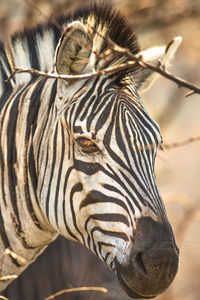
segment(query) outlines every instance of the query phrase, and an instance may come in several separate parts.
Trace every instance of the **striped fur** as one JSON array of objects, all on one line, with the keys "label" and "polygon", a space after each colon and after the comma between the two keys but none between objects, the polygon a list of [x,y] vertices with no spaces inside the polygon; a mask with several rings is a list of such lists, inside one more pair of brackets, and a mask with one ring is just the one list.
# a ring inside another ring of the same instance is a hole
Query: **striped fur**
[{"label": "striped fur", "polygon": [[[144,107],[134,84],[134,74],[138,74],[139,68],[127,72],[72,82],[43,78],[37,78],[29,74],[18,74],[8,82],[4,82],[15,67],[33,68],[44,71],[55,72],[68,61],[67,70],[73,73],[81,73],[87,69],[78,63],[80,51],[90,59],[86,64],[90,71],[119,63],[125,62],[129,59],[125,54],[111,55],[109,61],[103,56],[110,47],[109,38],[118,45],[129,49],[134,54],[140,53],[135,35],[122,17],[105,7],[95,7],[83,10],[72,16],[58,18],[59,28],[55,24],[39,25],[36,29],[12,36],[9,47],[0,44],[0,133],[0,196],[1,202],[0,225],[0,238],[1,276],[20,274],[45,248],[58,234],[81,243],[93,251],[115,271],[117,262],[123,265],[128,263],[138,219],[151,217],[155,222],[167,222],[165,209],[155,183],[154,172],[154,165],[157,149],[161,142],[159,127],[150,117]],[[71,28],[84,39],[91,40],[93,54],[88,54],[88,48],[71,39],[70,32]],[[3,255],[6,247],[25,258],[26,263],[22,263],[20,259]],[[0,288],[4,289],[10,280],[0,281]]]}]

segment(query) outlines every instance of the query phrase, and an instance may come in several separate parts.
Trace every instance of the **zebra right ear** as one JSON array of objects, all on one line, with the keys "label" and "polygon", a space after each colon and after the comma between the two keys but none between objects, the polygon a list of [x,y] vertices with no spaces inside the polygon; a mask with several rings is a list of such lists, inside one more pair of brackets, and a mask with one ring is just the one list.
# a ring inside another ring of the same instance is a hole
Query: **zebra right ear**
[{"label": "zebra right ear", "polygon": [[[140,52],[137,56],[142,58],[145,62],[149,63],[154,66],[158,66],[160,65],[164,67],[168,67],[169,64],[180,44],[182,40],[183,39],[179,36],[177,37],[176,37],[169,43],[165,46],[156,47],[150,48],[144,51]],[[139,68],[136,72],[133,73],[133,79],[135,83],[136,88],[141,91],[146,89],[157,79],[158,75],[158,73],[154,72],[148,68],[146,69]]]},{"label": "zebra right ear", "polygon": [[93,46],[92,39],[90,33],[87,29],[80,21],[75,21],[70,24],[66,28],[61,37],[57,46],[55,58],[55,69],[58,74],[78,75],[87,72],[91,71],[92,67],[92,44]]}]

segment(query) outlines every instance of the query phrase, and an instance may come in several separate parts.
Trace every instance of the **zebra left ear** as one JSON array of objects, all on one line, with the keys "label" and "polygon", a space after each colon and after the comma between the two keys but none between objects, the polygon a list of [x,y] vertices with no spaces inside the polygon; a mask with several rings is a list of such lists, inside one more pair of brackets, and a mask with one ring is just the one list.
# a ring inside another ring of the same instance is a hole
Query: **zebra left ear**
[{"label": "zebra left ear", "polygon": [[75,74],[78,75],[87,72],[91,71],[92,66],[92,62],[91,58],[92,54],[92,39],[90,34],[86,28],[80,21],[75,21],[70,24],[66,28],[61,37],[57,46],[55,60],[55,69],[58,74],[66,74],[71,75]]},{"label": "zebra left ear", "polygon": [[[168,67],[171,59],[175,56],[174,55],[178,48],[182,40],[182,37],[178,36],[179,37],[176,37],[169,43],[165,46],[156,47],[150,48],[144,51],[140,52],[137,56],[140,56],[146,62],[154,66],[158,66],[160,65],[166,67]],[[149,69],[138,69],[137,71],[132,74],[132,77],[136,87],[139,90],[144,90],[148,88],[157,78],[159,74]]]}]

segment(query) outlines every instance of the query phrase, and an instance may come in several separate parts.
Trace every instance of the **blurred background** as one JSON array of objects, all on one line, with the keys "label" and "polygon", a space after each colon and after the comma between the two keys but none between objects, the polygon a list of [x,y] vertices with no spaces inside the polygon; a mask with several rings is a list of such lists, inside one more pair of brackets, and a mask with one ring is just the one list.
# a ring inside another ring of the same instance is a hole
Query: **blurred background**
[{"label": "blurred background", "polygon": [[[200,194],[200,142],[196,141],[185,146],[163,151],[159,151],[156,163],[156,172],[158,185],[168,211],[168,216],[172,224],[180,251],[180,266],[178,274],[170,288],[163,294],[155,299],[162,300],[200,300]],[[142,49],[167,43],[174,37],[180,35],[184,38],[171,67],[171,72],[199,86],[200,84],[200,0],[110,0],[113,6],[118,9],[126,16],[137,32],[140,44]],[[195,94],[185,99],[188,90],[179,87],[174,83],[161,76],[148,91],[142,93],[141,96],[150,113],[160,125],[164,142],[169,144],[200,135],[200,95]],[[30,1],[16,0],[0,0],[0,35],[3,40],[11,33],[19,28],[33,26],[38,22],[51,20],[52,16],[72,10],[93,1],[83,0],[34,0]],[[83,273],[91,273],[93,280],[99,273],[100,268],[94,258],[84,261],[85,270],[80,265],[69,272],[79,272],[79,266]],[[95,299],[125,299],[113,290],[120,290],[114,279],[106,279],[110,276],[105,269],[102,273],[100,280],[102,284],[106,281],[112,285],[111,298],[95,295]],[[11,292],[9,300],[16,300]],[[85,285],[85,281],[79,282],[79,286]],[[82,294],[81,299],[90,299]],[[62,299],[79,299],[70,297]],[[87,257],[88,253],[84,256],[80,255],[78,257]],[[83,251],[73,248],[73,251]],[[34,300],[40,300],[37,295]],[[64,288],[69,287],[67,282]]]}]

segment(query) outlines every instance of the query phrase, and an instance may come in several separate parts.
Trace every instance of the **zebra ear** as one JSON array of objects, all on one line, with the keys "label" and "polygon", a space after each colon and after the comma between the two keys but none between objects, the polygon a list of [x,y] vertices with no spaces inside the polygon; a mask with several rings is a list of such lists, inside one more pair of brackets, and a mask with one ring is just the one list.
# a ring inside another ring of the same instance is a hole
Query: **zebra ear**
[{"label": "zebra ear", "polygon": [[[158,66],[161,65],[165,67],[168,67],[171,59],[172,59],[182,40],[183,39],[180,36],[176,37],[169,43],[165,46],[157,47],[150,48],[144,51],[140,52],[137,56],[140,56],[146,62],[154,66]],[[141,91],[147,89],[157,78],[159,74],[149,69],[138,69],[132,76],[137,89]]]},{"label": "zebra ear", "polygon": [[74,74],[78,75],[87,72],[91,71],[92,66],[92,62],[91,58],[92,54],[92,39],[90,34],[86,28],[80,21],[75,21],[70,24],[66,28],[61,37],[57,46],[55,58],[55,69],[58,74],[68,74],[72,75]]}]

